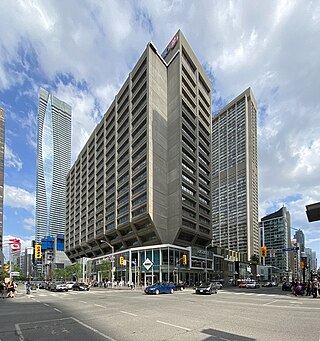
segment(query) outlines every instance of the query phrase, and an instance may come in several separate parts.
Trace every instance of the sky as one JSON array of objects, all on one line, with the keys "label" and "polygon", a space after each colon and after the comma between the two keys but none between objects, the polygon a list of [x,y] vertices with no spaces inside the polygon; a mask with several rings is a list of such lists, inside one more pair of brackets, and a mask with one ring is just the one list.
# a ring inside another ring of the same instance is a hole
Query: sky
[{"label": "sky", "polygon": [[154,42],[160,54],[180,28],[213,83],[213,113],[217,111],[250,86],[258,103],[259,218],[286,206],[291,214],[291,227],[305,231],[306,247],[312,248],[320,258],[320,222],[309,223],[306,216],[305,205],[320,201],[320,2],[304,0],[296,1],[275,0],[263,1],[189,0],[129,1],[23,0],[9,1],[1,0],[0,6],[0,107],[5,109],[5,178],[4,203],[4,240],[13,237],[20,238],[24,247],[35,237],[35,208],[37,113],[40,86],[72,106],[72,161],[73,163],[96,125],[100,121],[149,41]]}]

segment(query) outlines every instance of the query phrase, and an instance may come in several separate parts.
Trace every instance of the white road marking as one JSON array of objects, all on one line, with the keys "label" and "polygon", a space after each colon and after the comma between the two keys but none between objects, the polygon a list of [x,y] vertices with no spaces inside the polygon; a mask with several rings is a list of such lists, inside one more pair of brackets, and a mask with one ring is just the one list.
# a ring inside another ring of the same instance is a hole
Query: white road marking
[{"label": "white road marking", "polygon": [[83,326],[91,330],[92,331],[93,331],[99,335],[110,341],[116,341],[116,340],[104,334],[92,327],[91,327],[88,325],[80,321],[75,318],[71,317],[71,319],[72,319]]},{"label": "white road marking", "polygon": [[120,311],[121,313],[133,316],[138,316],[138,315],[128,312],[122,311]]},{"label": "white road marking", "polygon": [[15,324],[16,331],[18,335],[20,341],[24,341],[24,337],[23,336],[20,328],[18,324]]},{"label": "white road marking", "polygon": [[78,301],[81,303],[87,304],[87,302],[85,301]]},{"label": "white road marking", "polygon": [[185,330],[189,331],[193,330],[185,327],[184,327],[172,324],[157,320],[156,322],[166,325],[171,326],[177,328],[178,328]]},{"label": "white road marking", "polygon": [[279,300],[276,300],[263,304],[264,306],[269,305],[278,301]]},{"label": "white road marking", "polygon": [[46,303],[44,303],[44,305],[50,307],[50,305]]},{"label": "white road marking", "polygon": [[101,307],[102,308],[106,308],[106,307],[98,304],[94,304],[94,306]]},{"label": "white road marking", "polygon": [[61,313],[63,312],[56,308],[53,309],[56,310],[56,311]]}]

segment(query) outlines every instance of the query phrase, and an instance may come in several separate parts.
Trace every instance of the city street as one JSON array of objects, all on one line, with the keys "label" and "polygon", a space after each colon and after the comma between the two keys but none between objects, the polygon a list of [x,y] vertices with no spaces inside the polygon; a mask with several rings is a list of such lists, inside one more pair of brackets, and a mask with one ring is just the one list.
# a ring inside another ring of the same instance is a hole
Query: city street
[{"label": "city street", "polygon": [[154,340],[187,341],[208,340],[238,340],[242,341],[259,340],[300,340],[319,341],[320,331],[320,298],[314,299],[310,297],[296,297],[278,288],[245,289],[233,288],[222,289],[216,295],[208,296],[194,295],[192,288],[181,292],[152,296],[145,295],[141,288],[132,291],[125,289],[105,289],[93,288],[88,292],[80,292],[54,293],[44,290],[33,291],[30,295],[20,292],[15,299],[5,299],[0,301],[0,341],[25,340],[78,340],[113,340],[117,341]]}]

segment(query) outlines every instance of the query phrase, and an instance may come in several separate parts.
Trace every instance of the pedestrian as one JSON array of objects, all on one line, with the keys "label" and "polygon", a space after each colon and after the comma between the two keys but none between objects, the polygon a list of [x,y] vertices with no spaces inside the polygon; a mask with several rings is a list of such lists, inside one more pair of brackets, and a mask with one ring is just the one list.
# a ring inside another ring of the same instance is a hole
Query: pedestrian
[{"label": "pedestrian", "polygon": [[306,296],[310,296],[311,295],[312,287],[312,283],[310,279],[309,279],[307,283],[306,290]]},{"label": "pedestrian", "polygon": [[130,286],[131,290],[135,289],[134,288],[134,283],[132,282],[131,281]]},{"label": "pedestrian", "polygon": [[26,294],[30,294],[30,286],[31,286],[29,281],[27,281],[26,286]]},{"label": "pedestrian", "polygon": [[313,298],[317,298],[318,291],[319,287],[319,283],[317,278],[315,278],[312,283],[312,288]]},{"label": "pedestrian", "polygon": [[15,296],[15,290],[13,281],[9,281],[11,282],[8,282],[7,291],[7,297],[10,298],[14,298]]},{"label": "pedestrian", "polygon": [[3,299],[5,298],[6,285],[4,280],[0,282],[0,294]]}]

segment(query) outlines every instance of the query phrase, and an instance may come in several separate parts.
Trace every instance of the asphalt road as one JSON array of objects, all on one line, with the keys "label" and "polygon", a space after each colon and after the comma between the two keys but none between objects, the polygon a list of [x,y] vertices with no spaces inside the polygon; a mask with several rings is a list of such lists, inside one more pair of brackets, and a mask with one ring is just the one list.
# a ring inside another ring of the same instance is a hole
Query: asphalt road
[{"label": "asphalt road", "polygon": [[263,340],[271,340],[320,341],[320,298],[314,299],[310,297],[296,297],[287,292],[282,292],[280,288],[243,289],[235,288],[222,289],[215,295],[207,296],[195,295],[191,289],[180,292],[155,296],[145,295],[142,290],[118,290],[93,288],[88,292],[53,293],[43,290],[33,291],[30,296],[18,291],[17,298],[0,300],[0,341],[26,340],[39,341],[67,340],[84,341],[96,340],[123,341],[199,341],[223,341],[236,340],[240,341]]}]

